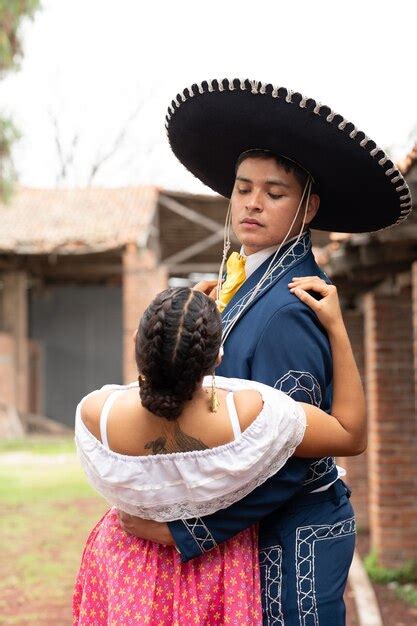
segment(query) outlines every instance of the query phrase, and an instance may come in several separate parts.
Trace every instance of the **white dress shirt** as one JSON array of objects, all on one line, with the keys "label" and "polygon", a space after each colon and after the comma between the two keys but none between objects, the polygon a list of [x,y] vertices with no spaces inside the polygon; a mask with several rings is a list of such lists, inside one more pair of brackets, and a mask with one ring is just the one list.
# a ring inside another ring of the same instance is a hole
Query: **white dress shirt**
[{"label": "white dress shirt", "polygon": [[[276,252],[281,244],[279,244],[263,249],[255,253],[248,255],[245,254],[243,245],[241,248],[240,255],[246,259],[245,272],[247,278],[259,268],[272,254]],[[284,246],[296,240],[300,236],[298,235],[290,239],[285,242]]]}]

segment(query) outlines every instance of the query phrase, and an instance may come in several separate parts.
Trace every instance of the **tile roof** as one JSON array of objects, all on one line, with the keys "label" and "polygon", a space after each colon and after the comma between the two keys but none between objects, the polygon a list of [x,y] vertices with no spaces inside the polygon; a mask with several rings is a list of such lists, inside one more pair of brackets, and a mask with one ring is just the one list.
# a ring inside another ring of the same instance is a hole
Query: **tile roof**
[{"label": "tile roof", "polygon": [[399,169],[404,176],[409,172],[411,168],[417,161],[417,142],[408,154],[401,160],[397,164]]},{"label": "tile roof", "polygon": [[99,188],[69,189],[46,189],[18,188],[7,204],[0,203],[0,253],[35,254],[77,254],[102,251],[114,249],[131,242],[139,242],[145,245],[159,197],[157,188],[149,186],[111,189]]}]

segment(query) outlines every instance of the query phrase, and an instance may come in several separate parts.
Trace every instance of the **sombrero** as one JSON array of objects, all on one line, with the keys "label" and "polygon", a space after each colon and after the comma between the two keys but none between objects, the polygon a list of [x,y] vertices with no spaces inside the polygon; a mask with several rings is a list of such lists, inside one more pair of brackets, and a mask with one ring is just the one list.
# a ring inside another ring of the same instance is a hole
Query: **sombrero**
[{"label": "sombrero", "polygon": [[321,230],[344,232],[370,232],[391,226],[405,220],[411,210],[411,196],[407,184],[398,169],[379,146],[351,123],[325,105],[285,88],[253,80],[227,79],[220,80],[214,79],[187,88],[173,100],[166,118],[167,133],[172,150],[182,164],[208,187],[225,197],[230,197],[234,183],[236,162],[240,154],[251,149],[267,150],[296,162],[310,173],[318,185],[321,200],[319,212],[310,226]]}]

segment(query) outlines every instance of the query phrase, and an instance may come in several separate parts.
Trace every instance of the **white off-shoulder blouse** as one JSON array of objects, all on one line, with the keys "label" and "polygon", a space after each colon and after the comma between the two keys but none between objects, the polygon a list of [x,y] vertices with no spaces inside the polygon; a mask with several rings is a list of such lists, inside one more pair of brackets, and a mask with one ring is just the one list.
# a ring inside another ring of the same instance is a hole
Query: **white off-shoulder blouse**
[{"label": "white off-shoulder blouse", "polygon": [[[90,483],[110,504],[128,513],[157,521],[169,521],[204,516],[225,508],[244,497],[278,471],[283,466],[302,440],[306,425],[306,416],[301,406],[282,392],[263,384],[245,380],[216,377],[217,387],[233,392],[250,389],[258,391],[263,399],[263,408],[251,425],[231,442],[214,448],[193,451],[142,456],[132,456],[116,453],[95,438],[82,421],[81,412],[82,401],[76,406],[75,439],[80,461]],[[121,391],[132,386],[111,385],[105,387]],[[204,382],[204,386],[209,386],[211,381],[208,377]]]}]

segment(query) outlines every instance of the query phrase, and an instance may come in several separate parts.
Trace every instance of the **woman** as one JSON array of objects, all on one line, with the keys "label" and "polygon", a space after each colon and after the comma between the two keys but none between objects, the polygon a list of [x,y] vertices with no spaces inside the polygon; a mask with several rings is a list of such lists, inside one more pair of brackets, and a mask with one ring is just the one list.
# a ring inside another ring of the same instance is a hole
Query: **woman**
[{"label": "woman", "polygon": [[[212,373],[219,360],[221,324],[215,303],[201,292],[189,289],[171,289],[159,294],[144,313],[135,340],[139,379],[140,404],[137,397],[137,385],[105,387],[83,399],[77,409],[76,438],[82,464],[92,485],[115,506],[132,514],[163,521],[209,514],[238,500],[281,468],[291,454],[309,457],[328,454],[351,455],[362,453],[366,445],[364,401],[362,387],[340,311],[336,289],[317,277],[294,279],[289,288],[293,294],[314,310],[329,334],[334,360],[334,396],[331,416],[311,405],[296,402],[282,393],[259,383],[225,378],[217,381],[218,389],[205,376]],[[249,529],[193,562],[182,564],[177,550],[127,535],[120,529],[116,509],[111,509],[96,526],[88,538],[76,584],[74,599],[74,624],[233,624],[258,624],[262,623],[256,529]],[[319,302],[309,294],[312,289],[323,297]]]}]

